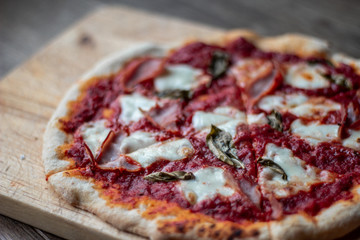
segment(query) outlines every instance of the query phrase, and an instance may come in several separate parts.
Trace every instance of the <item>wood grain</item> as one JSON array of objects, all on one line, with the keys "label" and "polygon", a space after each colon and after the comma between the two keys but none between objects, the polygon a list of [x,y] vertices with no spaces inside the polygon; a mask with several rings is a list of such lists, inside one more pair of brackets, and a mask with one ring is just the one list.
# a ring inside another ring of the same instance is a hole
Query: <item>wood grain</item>
[{"label": "wood grain", "polygon": [[[144,40],[162,43],[170,43],[188,36],[203,36],[221,31],[216,29],[138,12],[127,8],[104,8],[95,12],[66,32],[28,61],[6,77],[0,83],[0,153],[0,173],[2,177],[0,187],[0,213],[11,217],[66,238],[77,239],[139,239],[141,238],[117,230],[88,213],[71,207],[52,192],[45,180],[41,158],[41,151],[42,135],[47,122],[65,92],[76,79],[99,59],[116,50],[120,50]],[[166,26],[167,34],[163,34]]]}]

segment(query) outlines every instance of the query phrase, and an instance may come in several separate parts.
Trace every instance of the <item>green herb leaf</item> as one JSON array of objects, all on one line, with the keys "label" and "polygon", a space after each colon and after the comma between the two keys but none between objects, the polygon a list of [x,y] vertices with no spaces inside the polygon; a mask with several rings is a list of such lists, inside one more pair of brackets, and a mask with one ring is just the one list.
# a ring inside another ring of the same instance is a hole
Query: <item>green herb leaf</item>
[{"label": "green herb leaf", "polygon": [[287,181],[288,178],[286,172],[281,168],[282,167],[273,161],[269,159],[267,159],[259,158],[257,161],[259,164],[265,167],[268,167],[273,171],[282,175],[282,179],[286,181]]},{"label": "green herb leaf", "polygon": [[278,111],[274,110],[270,113],[271,114],[266,116],[266,117],[268,121],[268,124],[274,129],[281,132],[283,131],[282,115]]},{"label": "green herb leaf", "polygon": [[174,90],[168,90],[161,92],[157,93],[157,96],[161,98],[165,98],[180,99],[187,101],[191,99],[192,97],[192,92],[191,92],[187,90],[182,90],[176,89]]},{"label": "green herb leaf", "polygon": [[351,81],[351,80],[340,74],[322,74],[322,76],[326,78],[330,82],[348,89],[351,90],[353,89],[353,85]]},{"label": "green herb leaf", "polygon": [[195,179],[195,177],[192,172],[179,171],[175,171],[173,172],[155,172],[148,175],[143,178],[145,179],[154,182],[168,182],[180,180],[190,180]]},{"label": "green herb leaf", "polygon": [[230,58],[228,54],[222,51],[215,51],[212,56],[212,57],[210,65],[208,69],[208,73],[212,76],[212,80],[216,80],[217,79],[225,74],[230,64]]},{"label": "green herb leaf", "polygon": [[245,168],[245,166],[238,158],[236,153],[236,149],[233,147],[231,134],[227,132],[220,129],[213,125],[211,125],[211,130],[209,134],[207,135],[206,140],[207,145],[212,152],[217,158],[226,163],[237,168]]},{"label": "green herb leaf", "polygon": [[311,59],[307,60],[307,63],[310,65],[314,65],[318,64],[325,63],[328,65],[333,67],[335,65],[332,62],[326,59]]}]

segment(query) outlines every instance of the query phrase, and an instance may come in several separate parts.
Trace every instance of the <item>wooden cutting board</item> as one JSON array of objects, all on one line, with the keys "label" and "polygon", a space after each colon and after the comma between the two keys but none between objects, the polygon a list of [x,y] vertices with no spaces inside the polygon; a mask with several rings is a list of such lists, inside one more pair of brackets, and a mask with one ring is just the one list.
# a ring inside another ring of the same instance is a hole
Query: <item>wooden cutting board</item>
[{"label": "wooden cutting board", "polygon": [[77,80],[79,76],[90,68],[101,58],[115,51],[119,51],[139,42],[171,43],[187,37],[196,36],[201,37],[221,30],[188,22],[150,14],[123,7],[105,7],[92,13],[58,37],[29,60],[0,81],[0,213],[65,238],[72,239],[144,239],[137,236],[117,230],[89,213],[72,207],[58,197],[51,189],[45,180],[41,157],[42,137],[46,124],[63,95],[73,82]]}]

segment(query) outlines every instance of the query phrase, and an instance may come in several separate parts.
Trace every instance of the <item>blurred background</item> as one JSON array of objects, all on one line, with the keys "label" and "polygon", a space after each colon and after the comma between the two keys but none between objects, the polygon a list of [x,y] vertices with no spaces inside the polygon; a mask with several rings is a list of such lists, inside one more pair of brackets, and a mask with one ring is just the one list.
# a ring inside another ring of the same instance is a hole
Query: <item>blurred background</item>
[{"label": "blurred background", "polygon": [[123,0],[119,1],[109,0],[0,0],[0,77],[35,53],[41,47],[67,28],[93,10],[104,5],[109,5],[121,4],[155,13],[198,22],[226,29],[237,28],[250,28],[263,35],[274,35],[289,32],[298,32],[315,36],[329,40],[335,49],[339,49],[355,57],[360,57],[360,0],[324,0],[320,1],[308,0],[295,1],[289,0],[225,0],[219,1],[213,0]]},{"label": "blurred background", "polygon": [[[99,7],[107,5],[123,5],[145,11],[209,25],[225,29],[240,28],[246,28],[251,29],[262,35],[275,35],[290,32],[297,32],[310,35],[329,40],[335,50],[344,52],[360,59],[360,0],[324,0],[320,1],[308,0],[295,1],[291,0],[224,0],[220,1],[202,0],[123,0],[119,1],[109,0],[0,0],[0,77],[2,77],[34,54],[42,47],[87,14]],[[60,238],[37,229],[0,215],[0,239],[60,239]]]}]

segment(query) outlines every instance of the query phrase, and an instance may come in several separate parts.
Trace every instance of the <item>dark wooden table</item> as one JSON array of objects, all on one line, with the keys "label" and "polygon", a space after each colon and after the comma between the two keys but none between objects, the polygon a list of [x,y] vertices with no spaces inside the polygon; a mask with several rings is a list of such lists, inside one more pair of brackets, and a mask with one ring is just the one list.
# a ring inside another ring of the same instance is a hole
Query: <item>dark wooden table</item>
[{"label": "dark wooden table", "polygon": [[[353,56],[360,57],[360,2],[356,0],[325,0],[321,1],[307,0],[296,1],[288,0],[228,0],[224,1],[196,0],[124,0],[120,1],[92,0],[54,0],[50,1],[42,0],[26,0],[20,1],[0,0],[0,78],[21,63],[26,60],[48,42],[72,24],[97,7],[106,4],[122,4],[153,12],[190,20],[228,29],[235,28],[250,28],[263,35],[274,35],[289,32],[298,32],[328,39],[336,50],[340,50]],[[0,239],[61,239],[53,235],[30,226],[0,215]],[[346,238],[352,239],[353,233]]]}]

